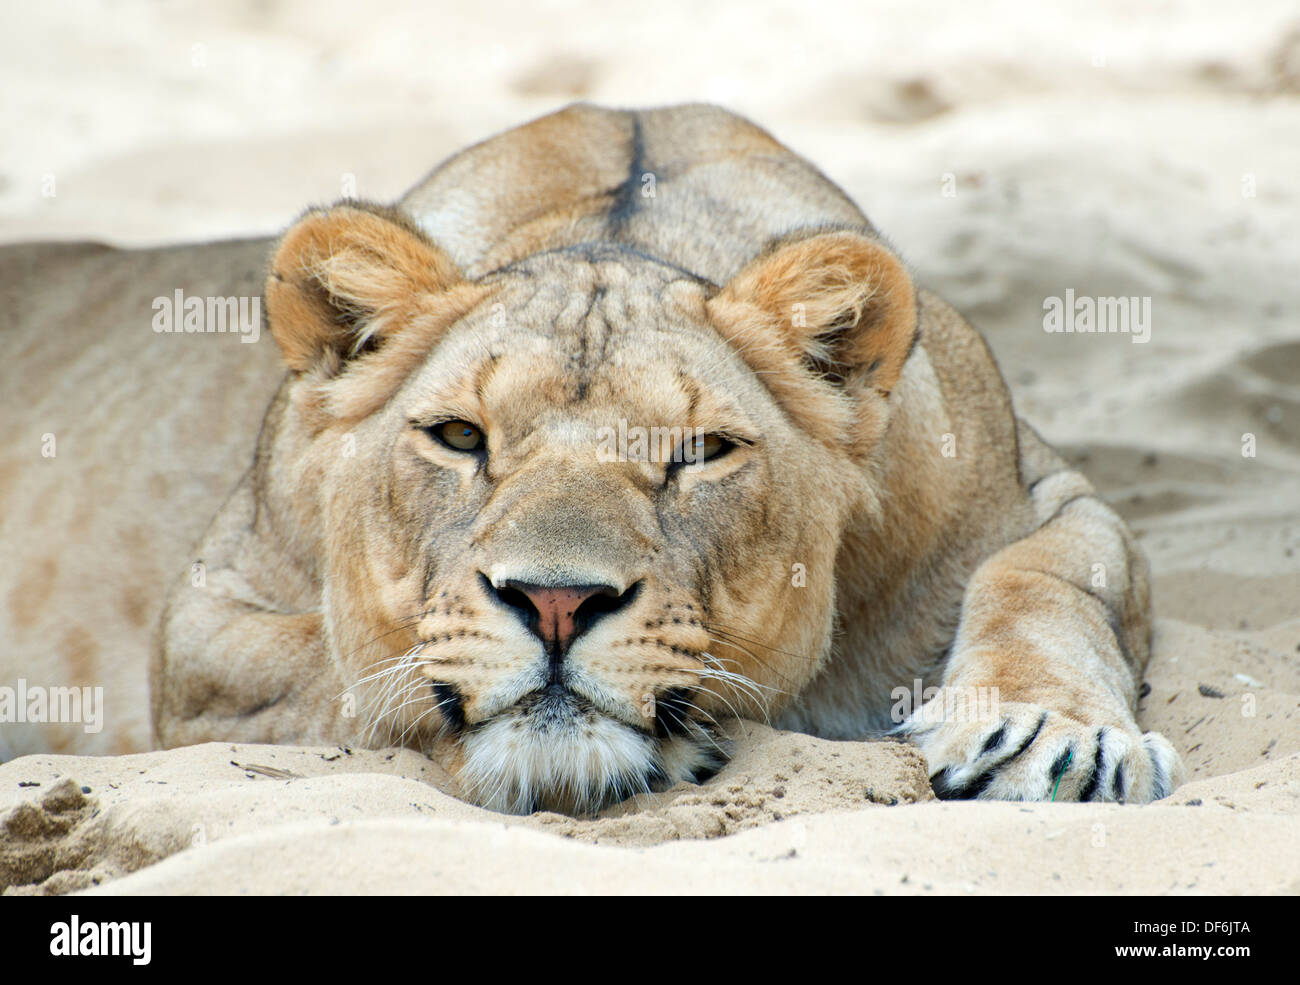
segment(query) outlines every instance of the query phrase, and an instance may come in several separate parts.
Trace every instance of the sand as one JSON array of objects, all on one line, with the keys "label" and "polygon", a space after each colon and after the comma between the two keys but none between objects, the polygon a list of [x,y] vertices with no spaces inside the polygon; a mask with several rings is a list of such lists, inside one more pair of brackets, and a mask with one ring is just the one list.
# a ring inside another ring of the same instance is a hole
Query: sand
[{"label": "sand", "polygon": [[548,813],[509,818],[474,807],[445,792],[455,784],[416,752],[210,744],[124,757],[24,757],[0,768],[0,790],[19,803],[0,819],[0,883],[16,894],[86,891],[96,894],[507,893],[1125,893],[1300,893],[1300,842],[1295,836],[1300,800],[1300,754],[1276,755],[1268,764],[1185,785],[1166,802],[1143,808],[1112,805],[942,803],[932,797],[921,757],[910,746],[893,743],[832,743],[748,723],[732,728],[737,754],[728,769],[711,783],[637,798],[586,821]]},{"label": "sand", "polygon": [[[955,804],[933,801],[917,753],[894,743],[834,743],[738,724],[735,761],[708,785],[638,799],[585,822],[551,815],[507,819],[456,800],[454,782],[413,752],[212,745],[118,757],[28,755],[0,766],[0,885],[8,892],[180,893],[751,892],[942,893],[1300,893],[1300,325],[1300,18],[1289,3],[1253,3],[1249,18],[1230,6],[1173,2],[1139,13],[1120,0],[1054,6],[925,2],[823,5],[816,16],[775,5],[665,2],[626,20],[598,15],[591,0],[553,1],[529,18],[480,5],[412,12],[340,4],[308,17],[301,2],[159,12],[150,4],[91,5],[78,17],[34,5],[14,13],[0,45],[8,139],[0,148],[0,240],[97,238],[128,245],[275,232],[307,204],[350,192],[392,199],[449,151],[575,98],[640,105],[701,98],[724,102],[761,122],[839,181],[898,246],[922,283],[946,296],[988,335],[1022,413],[1085,470],[1137,531],[1153,565],[1157,631],[1139,723],[1165,733],[1185,757],[1189,781],[1158,805]],[[1043,332],[1043,299],[1066,294],[1152,298],[1151,340]],[[0,679],[21,676],[0,649]]]}]

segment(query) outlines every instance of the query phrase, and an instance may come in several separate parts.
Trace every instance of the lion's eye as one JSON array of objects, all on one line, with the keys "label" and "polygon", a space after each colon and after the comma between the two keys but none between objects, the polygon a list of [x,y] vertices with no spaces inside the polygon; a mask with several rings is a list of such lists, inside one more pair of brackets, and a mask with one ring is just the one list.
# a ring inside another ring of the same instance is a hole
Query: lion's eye
[{"label": "lion's eye", "polygon": [[723,453],[731,447],[729,442],[719,436],[710,434],[696,438],[696,454],[697,460],[706,461],[717,457]]},{"label": "lion's eye", "polygon": [[428,430],[436,439],[451,449],[464,452],[472,452],[484,450],[485,445],[484,435],[478,427],[466,421],[460,420],[451,420],[436,425]]},{"label": "lion's eye", "polygon": [[717,435],[709,434],[702,434],[686,440],[680,448],[678,454],[674,456],[676,464],[685,463],[703,463],[720,457],[735,447],[732,442]]}]

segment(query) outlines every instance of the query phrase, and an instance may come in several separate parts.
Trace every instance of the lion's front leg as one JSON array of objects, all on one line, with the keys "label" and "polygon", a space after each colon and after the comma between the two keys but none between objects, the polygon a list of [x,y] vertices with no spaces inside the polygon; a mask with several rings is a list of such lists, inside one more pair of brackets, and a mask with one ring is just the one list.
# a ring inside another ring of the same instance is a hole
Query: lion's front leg
[{"label": "lion's front leg", "polygon": [[[319,611],[295,611],[284,599],[303,592],[294,586],[301,578],[280,548],[254,530],[251,486],[247,478],[216,518],[200,549],[200,577],[179,579],[170,592],[150,673],[153,727],[156,744],[167,747],[214,741],[273,743],[331,743],[356,741],[355,720],[342,694],[344,686],[328,654],[324,621]],[[258,576],[263,570],[271,573],[269,580]]]},{"label": "lion's front leg", "polygon": [[[343,687],[333,669],[326,664],[320,614],[286,614],[249,610],[244,604],[212,599],[182,608],[164,628],[166,648],[155,673],[153,708],[155,739],[165,748],[216,740],[261,743],[328,743],[356,741],[340,700]],[[208,607],[208,616],[227,619],[210,634],[190,622],[198,606]]]},{"label": "lion's front leg", "polygon": [[1179,782],[1181,766],[1177,753],[1163,735],[1140,732],[1134,717],[1138,685],[1148,657],[1150,625],[1146,565],[1119,517],[1097,497],[1080,473],[1062,469],[1043,478],[1030,490],[1041,526],[1029,536],[1010,545],[980,565],[966,591],[960,623],[943,676],[943,690],[914,713],[900,731],[913,737],[929,761],[933,785],[940,798],[1146,802],[1167,796]]}]

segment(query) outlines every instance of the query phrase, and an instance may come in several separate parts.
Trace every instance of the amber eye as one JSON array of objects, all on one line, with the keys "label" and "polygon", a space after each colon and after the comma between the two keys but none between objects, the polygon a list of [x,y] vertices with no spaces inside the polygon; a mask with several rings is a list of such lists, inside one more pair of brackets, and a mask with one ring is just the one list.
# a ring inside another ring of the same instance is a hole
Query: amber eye
[{"label": "amber eye", "polygon": [[440,442],[451,449],[463,452],[475,452],[485,449],[485,439],[481,430],[476,426],[464,420],[450,420],[434,426],[428,430]]},{"label": "amber eye", "polygon": [[720,457],[733,448],[734,444],[726,439],[714,434],[698,434],[682,443],[674,457],[674,464],[700,464]]},{"label": "amber eye", "polygon": [[706,461],[717,457],[730,447],[729,443],[717,435],[710,434],[697,437],[695,451],[697,460]]}]

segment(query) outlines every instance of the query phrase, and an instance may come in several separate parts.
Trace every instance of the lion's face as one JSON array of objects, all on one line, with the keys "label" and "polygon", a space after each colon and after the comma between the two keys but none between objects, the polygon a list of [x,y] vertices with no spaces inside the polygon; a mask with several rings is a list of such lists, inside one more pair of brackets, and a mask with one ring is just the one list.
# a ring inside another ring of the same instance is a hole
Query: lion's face
[{"label": "lion's face", "polygon": [[[724,716],[769,714],[812,679],[829,650],[834,618],[834,565],[842,525],[871,495],[852,462],[866,440],[842,379],[812,374],[783,388],[762,376],[802,370],[754,352],[741,301],[661,264],[621,252],[544,254],[473,285],[401,285],[402,303],[358,320],[362,354],[304,363],[284,429],[299,467],[274,479],[286,499],[310,483],[319,556],[323,607],[332,651],[373,740],[415,744],[459,774],[467,797],[498,810],[586,812],[624,796],[711,774],[725,758],[715,726]],[[291,310],[268,289],[272,328]],[[336,285],[329,293],[340,310],[363,308]],[[281,342],[294,365],[294,339]]]},{"label": "lion's face", "polygon": [[726,714],[758,714],[804,684],[827,648],[831,626],[834,543],[842,507],[831,453],[793,426],[740,358],[703,319],[703,289],[660,267],[552,258],[501,278],[485,301],[453,327],[385,410],[352,428],[359,454],[341,459],[329,482],[328,527],[359,527],[331,556],[330,630],[350,680],[363,681],[361,699],[379,733],[422,743],[442,733],[458,741],[467,792],[483,804],[505,810],[582,810],[633,792],[712,772],[721,760],[712,725]]}]

